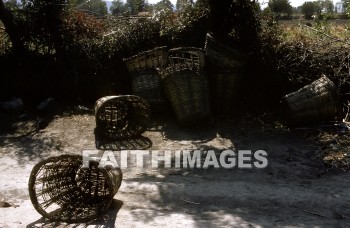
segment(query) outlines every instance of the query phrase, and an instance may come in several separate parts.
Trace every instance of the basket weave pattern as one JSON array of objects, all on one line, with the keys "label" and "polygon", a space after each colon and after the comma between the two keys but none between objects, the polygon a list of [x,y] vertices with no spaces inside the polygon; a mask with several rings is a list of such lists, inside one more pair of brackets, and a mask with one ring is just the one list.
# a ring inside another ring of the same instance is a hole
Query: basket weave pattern
[{"label": "basket weave pattern", "polygon": [[138,136],[144,132],[147,128],[150,116],[150,110],[149,106],[147,102],[141,98],[133,95],[123,95],[119,96],[109,96],[101,98],[95,102],[95,110],[96,126],[97,130],[101,132],[105,136],[109,138],[118,139],[123,139],[130,138]]},{"label": "basket weave pattern", "polygon": [[151,105],[152,104],[164,103],[165,99],[161,87],[161,80],[157,68],[164,68],[167,63],[167,54],[166,47],[159,47],[136,55],[124,60],[132,78],[132,86],[133,94],[141,97],[148,101]]},{"label": "basket weave pattern", "polygon": [[162,71],[162,78],[164,82],[165,93],[175,112],[178,121],[183,124],[193,124],[200,123],[211,117],[210,111],[208,85],[207,78],[205,72],[205,57],[202,49],[194,48],[177,48],[169,50],[169,67]]},{"label": "basket weave pattern", "polygon": [[245,64],[249,57],[249,53],[242,53],[235,50],[221,43],[216,40],[209,34],[207,34],[206,39],[205,49],[206,55],[208,62],[208,69],[210,69],[210,75],[209,80],[211,87],[210,89],[212,93],[212,102],[214,110],[218,113],[223,114],[230,114],[234,109],[234,107],[238,102],[240,98],[239,94],[241,85],[241,81],[243,76],[242,72],[244,68]]},{"label": "basket weave pattern", "polygon": [[52,221],[77,222],[86,222],[96,218],[108,209],[121,184],[122,178],[122,173],[120,169],[110,170],[98,168],[98,162],[90,161],[89,168],[82,168],[82,157],[78,155],[61,155],[61,156],[49,158],[35,165],[31,173],[29,181],[29,195],[35,209],[44,217]]},{"label": "basket weave pattern", "polygon": [[283,101],[285,102],[288,122],[296,124],[298,123],[315,122],[325,120],[331,120],[337,113],[339,109],[339,104],[338,100],[339,96],[336,87],[333,82],[329,80],[326,76],[322,76],[321,78],[302,88],[298,90],[283,97]]}]

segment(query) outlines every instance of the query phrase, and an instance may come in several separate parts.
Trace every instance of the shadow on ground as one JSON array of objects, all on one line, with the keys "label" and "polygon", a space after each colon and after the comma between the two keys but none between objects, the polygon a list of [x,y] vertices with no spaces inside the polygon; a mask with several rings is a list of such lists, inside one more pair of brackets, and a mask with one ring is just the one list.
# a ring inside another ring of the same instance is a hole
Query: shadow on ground
[{"label": "shadow on ground", "polygon": [[[190,169],[159,169],[154,172],[146,172],[142,175],[125,179],[122,193],[126,199],[131,197],[136,202],[142,199],[146,202],[142,206],[131,203],[127,206],[131,211],[132,217],[142,221],[146,225],[151,226],[161,219],[172,221],[176,216],[180,222],[176,223],[184,226],[199,227],[253,227],[294,226],[347,227],[350,223],[350,197],[348,193],[350,182],[349,173],[327,172],[322,162],[312,159],[314,148],[304,140],[302,136],[285,129],[270,128],[268,124],[262,124],[255,121],[232,121],[218,122],[215,128],[211,128],[201,134],[193,130],[193,135],[177,127],[166,127],[164,131],[175,135],[167,137],[179,141],[188,139],[208,142],[217,134],[232,141],[237,150],[249,150],[253,151],[264,150],[268,152],[269,166],[264,169],[240,169],[236,167],[229,169],[200,168]],[[198,149],[220,151],[224,150],[214,145],[197,143]]]},{"label": "shadow on ground", "polygon": [[[115,226],[117,216],[119,211],[122,207],[123,206],[123,202],[119,200],[114,199],[112,202],[110,209],[102,216],[99,218],[93,221],[88,223],[84,223],[70,224],[69,227],[81,227],[108,228],[114,228]],[[43,217],[38,220],[26,226],[27,228],[48,227],[53,227],[62,226],[62,223],[56,222],[51,222]]]},{"label": "shadow on ground", "polygon": [[151,140],[147,137],[142,136],[126,139],[111,139],[104,136],[95,128],[94,132],[95,136],[95,140],[96,148],[100,150],[111,150],[115,151],[124,150],[145,150],[151,148],[153,144]]},{"label": "shadow on ground", "polygon": [[[229,169],[200,168],[194,169],[167,169],[145,170],[135,173],[129,170],[116,197],[124,203],[121,211],[117,205],[111,211],[110,219],[75,226],[112,227],[125,224],[138,226],[181,227],[185,226],[196,227],[269,227],[273,226],[332,227],[347,227],[350,223],[349,190],[350,182],[349,173],[327,172],[322,163],[311,158],[315,148],[303,139],[303,135],[278,127],[272,123],[266,123],[257,118],[217,121],[217,123],[190,130],[179,127],[173,119],[164,116],[160,121],[153,124],[150,130],[137,142],[131,142],[138,150],[150,146],[162,149],[168,147],[184,149],[188,146],[194,146],[199,149],[219,152],[225,149],[227,145],[231,145],[234,150],[264,150],[268,152],[268,167],[264,169],[240,169],[236,167]],[[61,116],[68,126],[62,129],[55,129],[56,125],[45,127],[44,131],[58,131],[57,137],[51,137],[39,131],[31,137],[12,138],[8,135],[1,135],[0,145],[7,148],[6,156],[14,156],[20,158],[47,158],[46,150],[64,151],[65,148],[77,147],[81,149],[82,145],[78,142],[81,138],[98,142],[93,133],[94,126],[93,117],[89,115],[76,119],[65,119]],[[26,227],[53,227],[39,219]],[[66,134],[77,134],[68,145],[64,138]],[[110,146],[107,141],[103,148],[122,148],[120,144]],[[79,126],[73,127],[75,123]],[[88,125],[82,127],[83,123]]]}]

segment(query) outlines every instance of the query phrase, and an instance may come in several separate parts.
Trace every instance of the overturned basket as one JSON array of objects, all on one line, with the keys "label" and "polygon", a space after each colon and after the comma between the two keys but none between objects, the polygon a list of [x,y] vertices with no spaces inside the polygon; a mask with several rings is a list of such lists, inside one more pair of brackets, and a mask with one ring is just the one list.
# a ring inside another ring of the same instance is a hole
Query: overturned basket
[{"label": "overturned basket", "polygon": [[282,100],[287,121],[292,124],[314,123],[320,121],[331,120],[335,118],[337,113],[339,110],[339,96],[336,87],[333,82],[323,75],[321,78],[302,88],[298,90],[283,97]]},{"label": "overturned basket", "polygon": [[169,67],[162,71],[161,73],[164,84],[165,92],[179,122],[185,125],[197,124],[209,119],[211,115],[210,110],[208,85],[207,78],[204,67],[205,67],[205,58],[203,50],[198,48],[177,48],[169,50]]},{"label": "overturned basket", "polygon": [[209,81],[213,108],[216,113],[225,115],[232,114],[232,112],[235,108],[240,98],[240,91],[243,77],[244,67],[250,55],[251,54],[237,51],[218,41],[209,34],[207,34],[206,39],[205,50],[208,64],[209,74]]},{"label": "overturned basket", "polygon": [[132,86],[133,94],[141,97],[148,101],[151,104],[163,104],[165,101],[161,84],[161,80],[157,69],[163,69],[167,63],[167,47],[159,47],[136,55],[124,60],[125,63],[132,78]]},{"label": "overturned basket", "polygon": [[131,95],[122,95],[118,96],[109,96],[98,99],[95,104],[95,108],[96,128],[98,132],[105,136],[109,138],[118,139],[123,139],[135,137],[141,135],[147,128],[150,116],[150,111],[148,103],[143,99],[137,96]]},{"label": "overturned basket", "polygon": [[82,156],[76,155],[61,155],[61,156],[49,158],[35,165],[31,173],[29,181],[29,192],[30,198],[35,209],[44,217],[52,221],[75,222],[86,222],[92,220],[105,213],[110,206],[114,196],[118,191],[122,181],[122,173],[120,169],[111,170],[106,168],[102,168],[98,167],[99,163],[96,161],[90,161],[88,168],[83,168],[83,161]]}]

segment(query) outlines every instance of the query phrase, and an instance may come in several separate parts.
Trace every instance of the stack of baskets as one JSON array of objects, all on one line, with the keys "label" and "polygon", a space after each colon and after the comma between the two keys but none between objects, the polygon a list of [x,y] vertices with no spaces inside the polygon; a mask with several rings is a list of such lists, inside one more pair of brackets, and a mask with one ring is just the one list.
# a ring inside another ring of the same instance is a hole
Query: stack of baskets
[{"label": "stack of baskets", "polygon": [[106,212],[110,205],[122,182],[122,173],[120,169],[110,170],[112,169],[98,167],[99,163],[95,161],[90,161],[88,168],[82,167],[83,163],[82,156],[76,155],[64,155],[57,157],[52,157],[41,162],[34,166],[29,179],[29,195],[35,209],[44,217],[52,221],[75,222],[86,222],[94,219]]},{"label": "stack of baskets", "polygon": [[213,108],[217,114],[224,115],[232,114],[240,98],[240,90],[244,67],[250,55],[251,54],[237,51],[219,42],[207,33],[206,38],[205,50],[208,64],[210,71],[210,76],[209,80],[211,93],[212,103]]},{"label": "stack of baskets", "polygon": [[169,64],[167,68],[161,71],[162,78],[166,95],[176,115],[178,122],[185,125],[190,125],[202,123],[210,118],[211,115],[209,101],[209,95],[207,77],[205,70],[205,58],[203,49],[188,47],[183,47],[181,48],[171,49],[168,54],[169,60]]},{"label": "stack of baskets", "polygon": [[125,63],[132,78],[132,86],[133,94],[141,97],[147,101],[152,105],[157,105],[165,103],[165,99],[161,87],[161,80],[157,69],[161,69],[165,67],[167,63],[167,47],[159,47],[136,55],[124,60]]},{"label": "stack of baskets", "polygon": [[118,96],[109,96],[101,98],[95,102],[95,108],[96,130],[100,133],[108,138],[115,139],[124,139],[136,137],[142,134],[147,128],[148,123],[150,118],[150,109],[148,103],[143,99],[137,96],[131,95],[122,95]]},{"label": "stack of baskets", "polygon": [[339,95],[336,87],[333,82],[323,75],[321,78],[302,88],[298,90],[283,97],[282,101],[284,105],[286,117],[289,124],[294,125],[302,124],[307,123],[313,123],[318,121],[333,120],[339,110]]}]

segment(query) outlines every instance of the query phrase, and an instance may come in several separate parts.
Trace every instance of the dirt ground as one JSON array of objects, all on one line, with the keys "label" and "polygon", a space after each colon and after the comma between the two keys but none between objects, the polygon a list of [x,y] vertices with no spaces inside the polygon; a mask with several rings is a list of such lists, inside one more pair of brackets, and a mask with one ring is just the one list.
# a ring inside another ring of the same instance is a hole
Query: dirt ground
[{"label": "dirt ground", "polygon": [[[327,170],[320,161],[311,158],[318,148],[304,139],[303,132],[287,130],[272,121],[262,122],[258,118],[248,117],[231,120],[214,122],[205,127],[189,130],[179,127],[171,116],[154,117],[151,127],[138,142],[130,141],[113,145],[100,141],[94,134],[95,122],[92,113],[56,113],[49,118],[46,114],[42,115],[16,117],[16,121],[6,118],[5,114],[1,115],[0,154],[0,202],[0,227],[51,227],[55,225],[61,227],[216,227],[350,227],[350,173],[336,170]],[[46,158],[67,153],[80,154],[83,149],[96,149],[96,139],[100,147],[117,149],[126,145],[132,145],[137,149],[149,148],[154,150],[177,149],[212,149],[219,152],[226,149],[245,150],[265,150],[268,154],[268,167],[264,169],[174,169],[153,169],[149,166],[142,169],[133,167],[123,170],[124,177],[120,190],[116,195],[106,221],[95,221],[88,224],[53,224],[43,219],[32,206],[28,193],[28,181],[31,170],[36,163]]]}]

